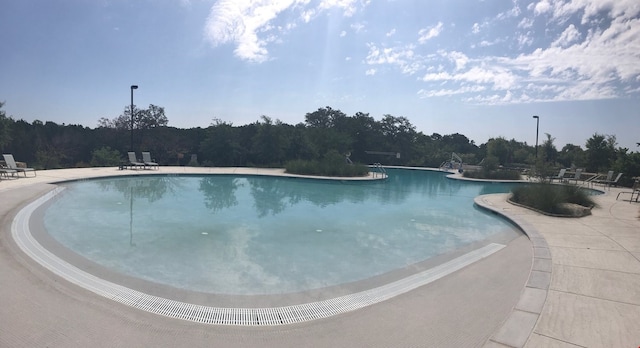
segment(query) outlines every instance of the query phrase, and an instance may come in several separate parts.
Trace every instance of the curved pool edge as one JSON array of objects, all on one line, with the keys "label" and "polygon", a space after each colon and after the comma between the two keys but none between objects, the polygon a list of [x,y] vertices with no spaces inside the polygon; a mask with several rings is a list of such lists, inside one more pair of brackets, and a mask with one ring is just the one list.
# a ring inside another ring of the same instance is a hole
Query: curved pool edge
[{"label": "curved pool edge", "polygon": [[329,317],[373,305],[428,284],[489,256],[505,247],[505,245],[492,243],[437,266],[396,281],[374,288],[351,294],[325,300],[297,305],[263,308],[240,308],[216,307],[192,304],[151,295],[102,279],[80,269],[56,256],[41,245],[32,235],[29,226],[31,215],[42,205],[65,189],[61,187],[57,187],[34,200],[20,210],[16,215],[11,226],[12,237],[22,251],[42,266],[63,279],[103,297],[138,309],[172,318],[207,324],[255,326],[266,325],[270,326],[297,323]]},{"label": "curved pool edge", "polygon": [[505,321],[486,343],[493,342],[510,346],[522,347],[531,335],[542,313],[548,294],[551,282],[552,272],[552,262],[550,249],[546,240],[533,225],[505,208],[496,207],[492,201],[497,200],[507,201],[508,193],[480,195],[473,200],[477,206],[499,215],[517,225],[531,241],[533,250],[533,261],[528,280],[523,290],[519,301]]}]

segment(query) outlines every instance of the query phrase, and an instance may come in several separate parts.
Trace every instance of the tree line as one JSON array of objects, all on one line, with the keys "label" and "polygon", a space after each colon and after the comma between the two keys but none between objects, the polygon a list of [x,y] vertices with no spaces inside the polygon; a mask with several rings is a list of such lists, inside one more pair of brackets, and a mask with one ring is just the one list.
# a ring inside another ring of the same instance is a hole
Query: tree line
[{"label": "tree line", "polygon": [[621,181],[630,185],[632,176],[640,176],[640,152],[618,147],[614,135],[595,134],[585,142],[584,149],[580,145],[568,144],[558,150],[550,133],[536,151],[535,147],[511,138],[495,137],[480,145],[458,133],[443,135],[436,133],[428,135],[418,131],[407,118],[385,114],[379,121],[366,113],[358,112],[350,116],[328,106],[306,114],[303,122],[293,125],[263,115],[254,123],[238,126],[216,118],[209,127],[182,129],[169,126],[164,108],[151,104],[147,109],[139,109],[134,106],[132,123],[130,106],[125,107],[124,113],[112,119],[101,117],[96,128],[39,121],[29,122],[6,115],[0,102],[0,149],[5,153],[13,153],[17,160],[42,169],[117,165],[131,148],[131,132],[133,132],[133,151],[151,151],[155,161],[163,165],[240,166],[281,167],[290,160],[318,160],[330,153],[348,156],[354,162],[369,164],[378,162],[387,165],[438,167],[456,152],[467,164],[478,164],[488,157],[505,167],[528,168],[539,162],[549,167],[584,168],[588,172],[606,172],[610,170],[625,173]]}]

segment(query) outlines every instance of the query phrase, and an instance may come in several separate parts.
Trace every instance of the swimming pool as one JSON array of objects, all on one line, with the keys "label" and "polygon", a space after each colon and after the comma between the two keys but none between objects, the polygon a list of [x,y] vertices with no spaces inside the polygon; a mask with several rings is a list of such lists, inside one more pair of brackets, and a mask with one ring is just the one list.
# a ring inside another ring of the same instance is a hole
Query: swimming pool
[{"label": "swimming pool", "polygon": [[344,182],[276,177],[225,175],[202,176],[143,176],[81,181],[63,184],[66,188],[44,212],[44,225],[48,233],[61,244],[83,257],[116,272],[181,289],[218,294],[251,295],[293,293],[358,281],[410,266],[451,251],[498,236],[518,236],[520,232],[504,220],[475,208],[472,199],[479,194],[508,191],[509,185],[501,184],[462,182],[445,178],[442,172],[410,170],[389,170],[389,179],[379,182]]}]

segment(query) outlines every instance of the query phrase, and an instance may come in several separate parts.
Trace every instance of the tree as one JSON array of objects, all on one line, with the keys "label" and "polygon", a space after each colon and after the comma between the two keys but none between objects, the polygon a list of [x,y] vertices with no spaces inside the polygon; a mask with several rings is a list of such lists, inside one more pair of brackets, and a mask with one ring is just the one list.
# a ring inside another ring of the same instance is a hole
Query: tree
[{"label": "tree", "polygon": [[11,142],[11,133],[10,128],[12,121],[11,117],[6,117],[6,112],[1,108],[4,106],[4,102],[0,102],[0,150],[4,150],[4,147]]},{"label": "tree", "polygon": [[554,144],[553,143],[555,139],[548,133],[545,133],[547,139],[543,142],[542,147],[542,151],[543,160],[553,165],[556,161],[558,157],[558,152]]},{"label": "tree", "polygon": [[282,165],[285,159],[284,156],[289,139],[287,139],[281,131],[283,127],[281,121],[277,120],[275,124],[273,122],[269,117],[263,115],[261,118],[263,122],[256,122],[257,132],[253,137],[252,142],[252,153],[257,164],[276,165]]},{"label": "tree", "polygon": [[238,131],[233,127],[231,123],[225,122],[219,119],[214,119],[213,124],[207,130],[207,135],[200,145],[200,151],[202,155],[204,163],[217,166],[231,166],[244,164],[242,160],[242,156],[246,152],[240,145],[237,135]]},{"label": "tree", "polygon": [[579,146],[571,144],[566,144],[561,150],[558,155],[558,161],[562,166],[567,168],[572,167],[584,167],[586,164],[585,154],[583,149]]},{"label": "tree", "polygon": [[586,170],[589,172],[604,172],[608,171],[616,157],[615,146],[617,145],[615,136],[607,135],[603,135],[596,133],[586,141],[586,159],[587,157]]},{"label": "tree", "polygon": [[508,141],[503,137],[499,137],[497,138],[492,138],[488,140],[487,145],[487,157],[492,156],[497,157],[499,164],[503,165],[509,163],[511,155],[511,150]]},{"label": "tree", "polygon": [[[164,107],[157,106],[153,104],[150,104],[148,109],[139,109],[134,105],[133,129],[149,129],[168,125],[168,118],[166,117]],[[98,127],[111,128],[122,130],[131,130],[131,111],[130,113],[131,106],[125,106],[123,114],[111,119],[103,117],[98,120]]]},{"label": "tree", "polygon": [[110,149],[112,148],[107,146],[94,150],[92,153],[91,166],[117,166],[120,162],[120,155],[119,151]]}]

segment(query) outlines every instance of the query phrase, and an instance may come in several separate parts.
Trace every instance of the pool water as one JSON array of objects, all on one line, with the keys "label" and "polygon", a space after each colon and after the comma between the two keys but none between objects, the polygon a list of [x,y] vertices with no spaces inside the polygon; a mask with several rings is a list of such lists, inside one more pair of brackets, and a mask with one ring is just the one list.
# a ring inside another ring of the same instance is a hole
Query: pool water
[{"label": "pool water", "polygon": [[510,185],[459,181],[445,178],[444,173],[413,170],[388,170],[389,179],[375,182],[347,182],[277,177],[222,175],[198,176],[140,176],[81,181],[63,184],[66,188],[44,213],[44,224],[48,233],[61,244],[88,259],[116,272],[173,287],[210,293],[247,295],[288,293],[316,289],[365,279],[408,266],[508,231],[518,232],[506,221],[474,207],[473,198],[485,193],[508,192]]}]

